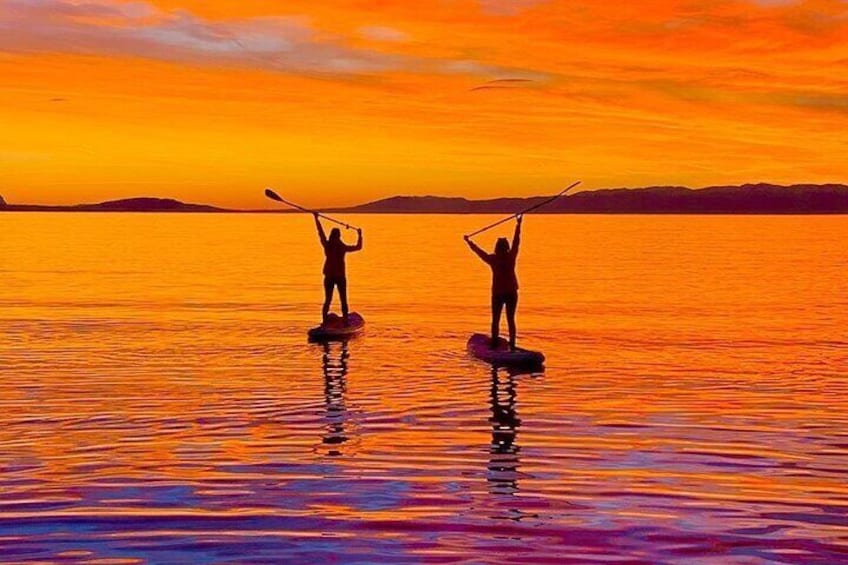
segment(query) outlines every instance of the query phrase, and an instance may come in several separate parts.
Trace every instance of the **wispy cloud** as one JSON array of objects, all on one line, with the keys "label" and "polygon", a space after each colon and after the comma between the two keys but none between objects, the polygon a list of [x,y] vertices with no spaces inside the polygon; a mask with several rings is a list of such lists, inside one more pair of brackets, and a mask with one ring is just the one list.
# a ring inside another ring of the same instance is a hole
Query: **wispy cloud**
[{"label": "wispy cloud", "polygon": [[404,32],[397,29],[385,26],[364,26],[358,29],[360,35],[365,38],[376,41],[393,42],[403,42],[408,41],[411,39],[409,35]]},{"label": "wispy cloud", "polygon": [[503,78],[489,81],[481,85],[476,86],[468,90],[473,92],[475,91],[505,89],[514,89],[525,88],[534,84],[534,80],[523,78]]},{"label": "wispy cloud", "polygon": [[479,0],[481,8],[486,12],[491,14],[508,16],[516,14],[524,10],[547,1],[545,0]]},{"label": "wispy cloud", "polygon": [[144,3],[123,4],[94,0],[80,3],[63,0],[6,0],[0,15],[0,50],[16,52],[45,51],[86,54],[135,56],[175,62],[243,65],[283,71],[326,73],[366,73],[400,68],[402,62],[398,56],[344,46],[341,42],[318,38],[307,20],[301,17],[267,17],[225,21],[206,21],[186,11],[164,12]]},{"label": "wispy cloud", "polygon": [[[179,63],[240,66],[303,74],[355,75],[397,71],[431,74],[467,74],[486,77],[495,77],[515,70],[464,58],[416,56],[354,46],[346,36],[317,31],[306,16],[270,16],[223,20],[206,20],[186,10],[164,11],[144,2],[122,3],[106,0],[0,0],[0,52],[52,52],[147,58]],[[364,26],[357,29],[359,37],[383,43],[401,43],[410,39],[405,32],[386,26]]]}]

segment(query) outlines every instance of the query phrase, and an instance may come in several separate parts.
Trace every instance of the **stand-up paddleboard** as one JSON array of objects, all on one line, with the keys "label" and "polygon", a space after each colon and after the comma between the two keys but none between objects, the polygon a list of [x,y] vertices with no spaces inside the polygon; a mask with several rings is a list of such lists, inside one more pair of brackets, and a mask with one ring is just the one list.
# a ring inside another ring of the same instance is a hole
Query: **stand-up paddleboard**
[{"label": "stand-up paddleboard", "polygon": [[355,312],[350,312],[348,319],[348,324],[345,324],[342,317],[334,313],[329,314],[325,323],[308,331],[308,336],[311,341],[324,341],[343,340],[351,338],[359,334],[364,330],[365,322],[361,315]]},{"label": "stand-up paddleboard", "polygon": [[518,348],[514,351],[510,350],[508,342],[499,337],[497,347],[491,348],[491,338],[487,335],[474,333],[468,341],[467,346],[468,351],[477,358],[494,365],[507,367],[512,366],[540,366],[544,363],[545,357],[541,352]]}]

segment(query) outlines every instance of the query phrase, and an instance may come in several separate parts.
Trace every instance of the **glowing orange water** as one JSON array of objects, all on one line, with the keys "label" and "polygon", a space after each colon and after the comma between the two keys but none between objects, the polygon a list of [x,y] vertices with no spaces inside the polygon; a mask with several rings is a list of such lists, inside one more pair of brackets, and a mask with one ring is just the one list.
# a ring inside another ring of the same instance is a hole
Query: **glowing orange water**
[{"label": "glowing orange water", "polygon": [[381,561],[587,562],[614,554],[649,561],[700,559],[724,563],[768,559],[839,561],[848,552],[848,416],[848,250],[848,224],[840,217],[658,217],[540,216],[527,218],[520,264],[519,340],[549,358],[544,376],[496,374],[464,353],[468,334],[487,329],[488,269],[465,248],[460,235],[492,218],[468,216],[351,216],[365,231],[365,251],[348,257],[351,305],[369,321],[366,336],[344,347],[307,345],[305,332],[319,317],[321,253],[309,219],[303,216],[1,214],[0,219],[0,555],[25,560],[122,558],[157,563],[234,559]]}]

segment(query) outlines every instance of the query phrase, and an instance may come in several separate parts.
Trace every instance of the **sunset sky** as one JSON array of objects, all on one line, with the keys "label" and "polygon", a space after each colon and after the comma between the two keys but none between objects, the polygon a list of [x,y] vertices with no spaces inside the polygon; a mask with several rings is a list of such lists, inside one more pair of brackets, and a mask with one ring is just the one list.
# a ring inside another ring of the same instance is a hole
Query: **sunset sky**
[{"label": "sunset sky", "polygon": [[552,193],[579,177],[587,188],[665,184],[704,185],[751,182],[848,182],[848,0],[649,0],[634,2],[535,0],[281,0],[157,0],[126,2],[114,0],[0,0],[0,194],[13,203],[75,203],[144,195],[172,197],[227,206],[266,207],[261,191],[266,185],[307,205],[345,205],[397,194],[431,194],[479,197]]}]

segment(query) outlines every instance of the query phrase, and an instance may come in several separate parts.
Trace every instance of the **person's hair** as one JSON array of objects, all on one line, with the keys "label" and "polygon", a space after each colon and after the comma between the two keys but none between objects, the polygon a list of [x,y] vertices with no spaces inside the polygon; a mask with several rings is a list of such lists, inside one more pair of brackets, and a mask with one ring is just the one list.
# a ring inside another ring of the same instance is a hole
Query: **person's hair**
[{"label": "person's hair", "polygon": [[331,231],[329,239],[331,241],[336,241],[340,240],[341,236],[341,233],[339,228],[333,228]]},{"label": "person's hair", "polygon": [[503,254],[508,253],[510,249],[508,240],[505,238],[499,238],[496,243],[495,248],[495,254]]}]

